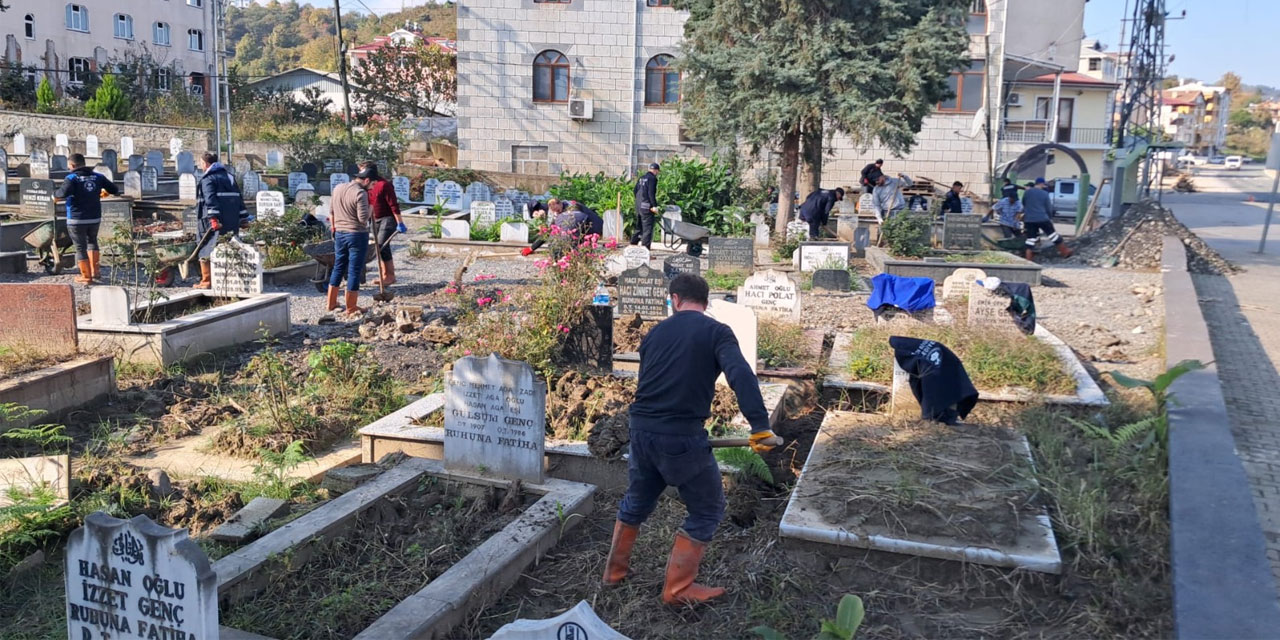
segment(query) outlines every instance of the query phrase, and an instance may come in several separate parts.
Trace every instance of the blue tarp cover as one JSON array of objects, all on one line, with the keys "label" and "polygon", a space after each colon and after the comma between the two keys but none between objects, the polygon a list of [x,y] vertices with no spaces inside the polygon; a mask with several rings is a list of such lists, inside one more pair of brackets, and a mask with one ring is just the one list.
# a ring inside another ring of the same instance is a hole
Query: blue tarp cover
[{"label": "blue tarp cover", "polygon": [[884,305],[891,305],[911,313],[935,307],[934,282],[931,278],[921,277],[905,277],[882,273],[872,278],[873,290],[867,301],[867,306],[874,311]]}]

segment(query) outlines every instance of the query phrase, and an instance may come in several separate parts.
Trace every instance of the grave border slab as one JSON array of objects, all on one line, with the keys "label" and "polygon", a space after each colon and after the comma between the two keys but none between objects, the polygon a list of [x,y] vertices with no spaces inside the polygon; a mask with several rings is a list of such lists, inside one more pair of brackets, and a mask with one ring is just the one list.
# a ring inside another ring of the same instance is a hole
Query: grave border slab
[{"label": "grave border slab", "polygon": [[117,390],[113,356],[107,355],[81,355],[68,361],[8,378],[0,382],[0,403],[15,403],[33,409],[45,410],[47,414],[31,420],[11,424],[0,432],[13,428],[25,427],[37,420],[43,421],[56,420],[62,413],[102,400]]},{"label": "grave border slab", "polygon": [[883,248],[868,246],[865,252],[865,259],[876,271],[899,276],[932,278],[938,286],[957,269],[964,268],[982,269],[990,277],[997,277],[1006,282],[1026,283],[1036,287],[1041,284],[1042,268],[1040,264],[1009,254],[1012,264],[987,264],[975,262],[928,262],[921,260],[909,260],[893,258]]}]

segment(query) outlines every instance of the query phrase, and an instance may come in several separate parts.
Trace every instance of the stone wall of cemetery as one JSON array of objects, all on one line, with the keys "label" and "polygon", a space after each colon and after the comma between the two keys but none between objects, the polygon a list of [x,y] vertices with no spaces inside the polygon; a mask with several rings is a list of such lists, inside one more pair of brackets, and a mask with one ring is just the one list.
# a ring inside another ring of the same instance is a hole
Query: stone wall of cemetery
[{"label": "stone wall of cemetery", "polygon": [[212,148],[212,131],[205,129],[177,127],[160,125],[30,113],[0,110],[0,145],[13,154],[13,135],[20,132],[25,136],[28,150],[38,148],[53,153],[55,149],[55,138],[57,134],[67,134],[72,153],[85,153],[85,136],[96,135],[100,141],[100,149],[119,149],[121,137],[128,136],[133,138],[138,154],[150,149],[168,150],[170,138],[182,138],[183,148],[194,152]]}]

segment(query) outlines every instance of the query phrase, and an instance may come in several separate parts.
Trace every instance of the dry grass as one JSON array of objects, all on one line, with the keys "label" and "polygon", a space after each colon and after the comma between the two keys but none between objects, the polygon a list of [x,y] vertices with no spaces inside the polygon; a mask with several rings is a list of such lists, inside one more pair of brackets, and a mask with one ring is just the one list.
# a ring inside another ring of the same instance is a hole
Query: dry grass
[{"label": "dry grass", "polygon": [[770,318],[762,318],[758,324],[758,341],[757,350],[759,359],[764,361],[766,368],[785,368],[805,365],[810,358],[803,327],[798,324]]},{"label": "dry grass", "polygon": [[34,349],[19,345],[17,346],[0,346],[0,376],[6,377],[18,375],[49,366],[68,359],[68,357],[49,356]]}]

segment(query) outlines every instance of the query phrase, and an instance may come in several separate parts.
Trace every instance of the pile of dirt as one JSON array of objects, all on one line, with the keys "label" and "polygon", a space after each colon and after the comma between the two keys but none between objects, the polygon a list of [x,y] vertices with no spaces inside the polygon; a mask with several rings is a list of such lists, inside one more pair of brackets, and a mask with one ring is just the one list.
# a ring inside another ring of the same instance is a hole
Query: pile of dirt
[{"label": "pile of dirt", "polygon": [[454,343],[457,337],[453,330],[446,326],[442,317],[435,315],[428,319],[422,307],[413,305],[378,304],[362,318],[358,328],[358,336],[367,342],[392,342],[403,345],[422,344],[447,346]]},{"label": "pile of dirt", "polygon": [[1132,206],[1121,215],[1111,219],[1098,228],[1077,238],[1072,244],[1076,254],[1068,261],[1103,267],[1117,267],[1134,270],[1156,270],[1160,269],[1164,235],[1176,235],[1187,248],[1188,270],[1194,273],[1222,275],[1238,272],[1240,268],[1223,258],[1194,233],[1174,217],[1171,211],[1163,208],[1153,200],[1145,200]]},{"label": "pile of dirt", "polygon": [[603,418],[625,413],[634,396],[636,379],[611,376],[590,376],[574,369],[563,374],[551,384],[546,402],[548,434],[556,438],[578,440],[588,435],[588,430]]},{"label": "pile of dirt", "polygon": [[624,317],[615,319],[613,336],[614,348],[614,353],[628,353],[637,352],[641,341],[651,328],[656,325],[659,321],[643,321],[639,315],[634,315],[630,318]]},{"label": "pile of dirt", "polygon": [[209,531],[230,519],[245,504],[239,492],[224,490],[220,483],[203,480],[169,482],[168,475],[158,471],[144,472],[137,468],[122,464],[92,465],[78,473],[77,478],[84,490],[102,493],[147,497],[145,505],[140,512],[167,526],[186,529],[194,536]]}]

